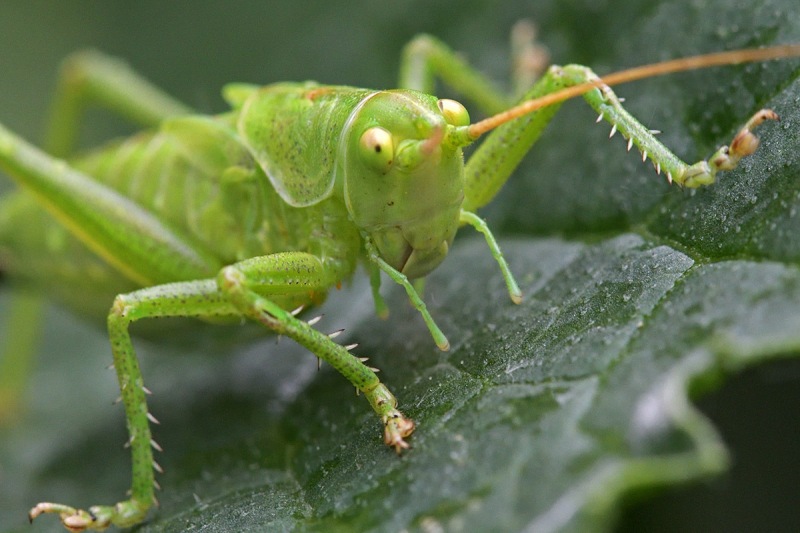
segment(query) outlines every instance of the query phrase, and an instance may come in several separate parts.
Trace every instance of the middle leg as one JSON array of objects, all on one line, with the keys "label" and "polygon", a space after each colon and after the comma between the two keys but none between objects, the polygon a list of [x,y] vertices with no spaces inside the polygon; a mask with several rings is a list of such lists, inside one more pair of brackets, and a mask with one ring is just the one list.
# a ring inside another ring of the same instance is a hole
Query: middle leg
[{"label": "middle leg", "polygon": [[149,392],[144,384],[128,329],[131,323],[146,318],[169,317],[199,317],[242,316],[258,321],[277,333],[290,337],[335,368],[363,393],[383,422],[385,443],[399,451],[409,446],[404,439],[414,431],[414,423],[396,409],[397,401],[387,387],[381,383],[374,370],[344,347],[335,343],[330,336],[313,329],[310,324],[295,317],[287,308],[313,299],[313,293],[325,292],[343,275],[312,254],[297,252],[287,252],[249,259],[223,268],[215,279],[171,283],[147,288],[117,297],[108,316],[108,330],[130,437],[129,442],[132,459],[132,483],[129,498],[114,505],[95,505],[86,511],[61,504],[43,502],[34,507],[30,513],[32,519],[44,513],[59,513],[63,524],[74,531],[89,529],[101,530],[113,524],[119,527],[129,527],[142,521],[154,502],[155,472],[161,469],[153,459],[153,449],[160,449],[151,437],[150,424],[158,422],[148,411],[146,396]]}]

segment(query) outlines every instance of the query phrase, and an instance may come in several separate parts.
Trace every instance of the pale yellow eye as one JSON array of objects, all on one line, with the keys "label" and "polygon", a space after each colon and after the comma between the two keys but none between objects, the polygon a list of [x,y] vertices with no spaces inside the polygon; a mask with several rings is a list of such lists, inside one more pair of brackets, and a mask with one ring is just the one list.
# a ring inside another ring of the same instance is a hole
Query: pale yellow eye
[{"label": "pale yellow eye", "polygon": [[378,127],[373,127],[366,130],[362,135],[360,141],[360,147],[362,155],[365,160],[380,170],[390,166],[393,160],[394,154],[393,140],[391,134],[385,129]]},{"label": "pale yellow eye", "polygon": [[469,125],[470,121],[469,115],[465,107],[460,103],[451,99],[440,99],[437,103],[440,110],[447,123],[454,126],[464,126]]}]

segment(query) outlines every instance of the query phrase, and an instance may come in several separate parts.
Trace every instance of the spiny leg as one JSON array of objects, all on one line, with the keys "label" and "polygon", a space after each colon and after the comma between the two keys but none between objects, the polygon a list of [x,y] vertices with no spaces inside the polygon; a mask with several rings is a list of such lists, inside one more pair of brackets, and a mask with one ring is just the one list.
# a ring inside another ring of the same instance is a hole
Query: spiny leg
[{"label": "spiny leg", "polygon": [[29,511],[31,520],[44,513],[58,513],[64,525],[73,532],[91,529],[102,530],[110,525],[129,527],[142,521],[154,502],[154,472],[161,469],[153,460],[153,448],[161,450],[152,438],[149,424],[157,422],[147,409],[146,393],[128,329],[131,323],[140,319],[172,316],[189,317],[242,316],[258,321],[279,334],[290,337],[330,364],[363,393],[383,422],[385,443],[399,452],[408,446],[405,440],[414,430],[414,423],[396,409],[397,401],[386,386],[381,383],[373,369],[325,334],[319,332],[276,303],[276,298],[289,308],[307,299],[310,292],[327,290],[341,274],[329,267],[319,258],[308,253],[289,252],[251,259],[223,268],[216,279],[172,283],[144,289],[117,297],[108,316],[108,329],[130,437],[129,442],[132,458],[132,485],[129,498],[114,505],[96,506],[83,510],[60,504],[45,502],[39,504]]},{"label": "spiny leg", "polygon": [[[684,162],[655,137],[654,132],[643,125],[625,110],[612,90],[603,84],[583,95],[584,99],[599,113],[598,121],[605,120],[612,124],[610,137],[619,132],[628,142],[628,150],[635,146],[641,151],[643,160],[650,159],[658,173],[665,172],[668,180],[682,186],[693,188],[713,183],[719,171],[733,169],[741,158],[753,153],[759,142],[751,130],[768,119],[777,119],[777,115],[770,110],[762,110],[756,113],[736,136],[730,146],[721,148],[707,161],[701,161],[690,165]],[[499,126],[487,136],[470,158],[466,165],[464,209],[473,211],[489,203],[507,180],[557,111],[561,104],[555,104],[538,110]],[[563,67],[553,66],[524,98],[533,99],[552,93],[564,88],[599,79],[589,68],[577,64]]]},{"label": "spiny leg", "polygon": [[132,462],[132,483],[129,498],[112,505],[93,506],[86,510],[77,509],[67,505],[45,502],[37,504],[28,514],[31,520],[44,513],[59,513],[63,526],[72,531],[82,531],[87,529],[102,530],[111,525],[119,527],[129,527],[143,521],[148,511],[156,501],[154,492],[155,486],[154,470],[160,472],[162,468],[153,460],[153,449],[161,450],[152,438],[149,424],[158,422],[148,411],[146,396],[149,392],[144,385],[136,355],[128,330],[130,324],[138,319],[171,316],[193,317],[199,316],[235,315],[236,311],[219,292],[213,279],[194,282],[182,282],[152,287],[117,297],[108,316],[108,330],[114,362],[126,416]]},{"label": "spiny leg", "polygon": [[[664,171],[669,181],[690,188],[712,184],[718,171],[734,169],[740,159],[754,152],[759,142],[751,131],[764,121],[778,119],[772,110],[759,110],[739,132],[729,146],[720,148],[709,160],[689,165],[682,161],[653,136],[653,132],[640,123],[624,109],[610,88],[601,85],[583,96],[600,115],[600,119],[612,123],[612,137],[618,130],[628,141],[628,149],[635,145],[640,149],[643,159],[651,158],[658,173]],[[490,202],[537,139],[562,104],[555,104],[538,109],[503,125],[491,132],[469,159],[466,170],[465,210],[474,211]],[[443,43],[428,35],[420,35],[404,48],[400,80],[401,86],[433,93],[436,76],[475,103],[486,113],[499,113],[509,108],[512,101],[483,76]],[[522,21],[512,30],[512,49],[515,64],[528,64],[521,69],[515,69],[514,80],[517,87],[527,79],[536,79],[539,70],[547,61],[547,52],[534,42],[535,32],[529,23]],[[564,88],[595,81],[599,78],[588,68],[577,64],[564,67],[552,66],[521,99],[530,100],[554,93]]]},{"label": "spiny leg", "polygon": [[327,269],[321,260],[312,255],[303,253],[286,253],[247,260],[222,269],[217,279],[221,291],[226,294],[241,314],[262,323],[277,333],[291,338],[328,363],[353,384],[367,399],[384,424],[384,442],[399,452],[409,446],[404,439],[412,434],[415,424],[396,409],[397,401],[385,385],[380,382],[375,369],[364,365],[364,361],[351,354],[348,349],[333,342],[330,336],[313,329],[310,324],[297,318],[270,299],[262,295],[263,291],[258,289],[258,281],[277,271],[286,271],[287,266],[291,265],[291,287],[295,290],[307,280],[321,288],[331,287],[334,278],[339,279],[339,274]]},{"label": "spiny leg", "polygon": [[[684,162],[665,146],[654,136],[655,132],[644,126],[622,107],[618,98],[608,86],[602,86],[585,94],[584,99],[599,113],[598,120],[605,120],[613,125],[609,137],[618,132],[628,141],[628,150],[635,146],[641,151],[643,161],[650,158],[658,174],[665,172],[668,182],[691,188],[695,188],[715,183],[717,172],[734,169],[742,158],[754,153],[759,143],[758,138],[750,131],[766,120],[777,120],[779,116],[770,110],[762,109],[755,113],[737,134],[729,146],[722,147],[710,158],[690,165]],[[574,85],[598,79],[594,73],[586,67],[575,65],[570,65],[562,68],[560,75],[568,81],[568,85]]]}]

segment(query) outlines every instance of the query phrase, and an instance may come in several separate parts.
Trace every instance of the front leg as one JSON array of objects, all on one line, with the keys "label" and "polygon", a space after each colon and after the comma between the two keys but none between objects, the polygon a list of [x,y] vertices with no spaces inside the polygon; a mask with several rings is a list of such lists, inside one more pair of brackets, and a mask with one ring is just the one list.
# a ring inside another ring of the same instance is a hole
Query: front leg
[{"label": "front leg", "polygon": [[[650,159],[658,173],[664,172],[668,181],[691,189],[712,184],[716,179],[717,173],[735,168],[740,159],[754,153],[759,141],[751,131],[764,121],[778,119],[772,110],[760,110],[745,124],[728,146],[724,146],[708,159],[692,164],[685,163],[658,140],[652,131],[640,123],[622,107],[619,100],[609,87],[601,85],[582,96],[599,113],[599,120],[605,120],[612,124],[611,136],[619,132],[628,142],[628,150],[635,146],[640,150],[643,160]],[[506,123],[496,115],[494,125],[475,129],[476,123],[469,127],[473,139],[495,127],[469,159],[465,175],[465,211],[475,211],[491,201],[516,168],[560,107],[555,104],[537,110]],[[510,108],[514,99],[507,96],[445,44],[430,36],[420,35],[404,48],[400,78],[400,86],[433,93],[436,77],[475,103],[485,113],[500,114]],[[554,93],[562,89],[596,81],[598,77],[588,68],[581,65],[555,66],[540,75],[548,60],[546,50],[535,42],[535,33],[530,23],[522,21],[512,30],[512,46],[515,88],[538,79],[522,96],[522,100],[531,100]]]},{"label": "front leg", "polygon": [[[650,159],[657,173],[664,173],[668,182],[691,188],[712,184],[716,180],[717,172],[735,169],[740,159],[754,153],[758,145],[758,140],[751,130],[765,121],[777,119],[777,115],[770,110],[760,110],[750,119],[734,138],[730,145],[720,148],[711,158],[688,165],[655,137],[656,132],[647,128],[623,108],[618,98],[608,86],[600,84],[582,96],[599,115],[598,122],[604,120],[612,125],[610,136],[620,133],[627,142],[628,151],[635,146],[640,150],[643,161]],[[473,211],[489,203],[508,179],[562,104],[555,104],[534,111],[496,127],[470,157],[465,170],[465,209]],[[523,99],[532,100],[566,88],[600,80],[589,68],[578,65],[553,66]],[[478,123],[469,127],[481,131],[483,124]]]}]

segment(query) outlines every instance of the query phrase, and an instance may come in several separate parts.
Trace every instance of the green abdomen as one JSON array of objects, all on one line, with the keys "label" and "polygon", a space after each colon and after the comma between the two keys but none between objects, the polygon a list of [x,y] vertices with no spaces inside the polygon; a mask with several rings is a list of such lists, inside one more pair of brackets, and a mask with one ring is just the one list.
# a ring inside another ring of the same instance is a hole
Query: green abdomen
[{"label": "green abdomen", "polygon": [[[292,207],[280,196],[235,132],[236,111],[219,117],[182,117],[165,122],[159,131],[136,135],[70,161],[72,166],[130,198],[146,209],[156,214],[178,233],[219,259],[220,264],[228,264],[246,258],[283,251],[300,250],[330,256],[342,256],[347,264],[345,270],[354,269],[359,246],[358,233],[349,221],[343,203],[334,194],[306,207]],[[103,291],[129,290],[132,284],[115,270],[92,255],[52,220],[37,213],[35,217],[43,228],[21,238],[9,238],[15,227],[39,209],[27,198],[23,201],[5,199],[19,204],[10,219],[0,220],[0,245],[11,250],[7,268],[45,284],[57,285],[66,279],[61,273],[88,265],[105,280]],[[321,116],[321,120],[330,122],[330,117]]]},{"label": "green abdomen", "polygon": [[246,167],[238,167],[234,161],[222,160],[211,166],[200,158],[191,159],[186,147],[171,133],[162,131],[152,134],[142,134],[123,141],[119,145],[73,161],[75,167],[133,200],[165,221],[174,229],[214,254],[224,263],[232,262],[257,249],[269,252],[269,243],[249,243],[264,215],[265,194],[257,188],[257,182]]}]

